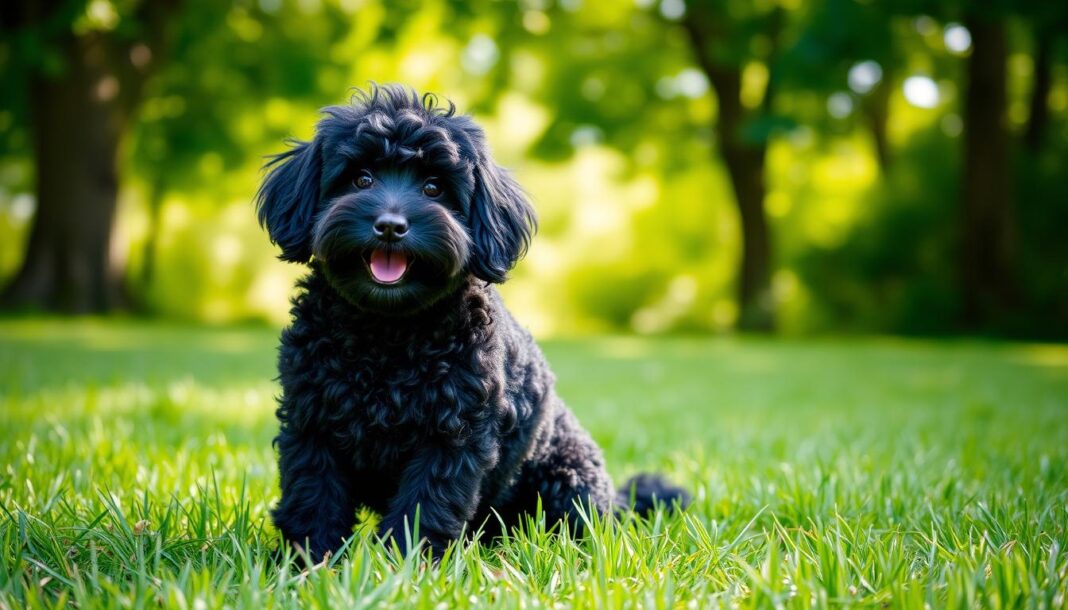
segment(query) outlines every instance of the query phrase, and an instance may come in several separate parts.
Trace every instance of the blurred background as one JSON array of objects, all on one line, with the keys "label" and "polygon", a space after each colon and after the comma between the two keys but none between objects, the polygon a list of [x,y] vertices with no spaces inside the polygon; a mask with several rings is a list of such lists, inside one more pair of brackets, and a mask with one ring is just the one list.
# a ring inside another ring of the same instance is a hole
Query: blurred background
[{"label": "blurred background", "polygon": [[1049,339],[1068,339],[1068,4],[1035,0],[981,2],[917,0],[428,0],[18,0],[0,7],[0,304],[8,312],[116,313],[211,322],[286,321],[287,297],[301,268],[281,263],[254,218],[252,201],[265,156],[283,150],[285,137],[310,138],[321,106],[347,102],[354,86],[397,81],[450,99],[485,125],[499,162],[515,171],[541,215],[541,233],[503,291],[516,316],[542,337],[594,333],[695,334],[719,332],[973,334]]}]

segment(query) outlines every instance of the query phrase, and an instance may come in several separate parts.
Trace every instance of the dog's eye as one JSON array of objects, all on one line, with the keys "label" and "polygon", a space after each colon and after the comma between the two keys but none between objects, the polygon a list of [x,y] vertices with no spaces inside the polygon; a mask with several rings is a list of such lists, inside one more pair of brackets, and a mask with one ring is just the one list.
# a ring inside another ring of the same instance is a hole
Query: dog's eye
[{"label": "dog's eye", "polygon": [[432,181],[427,181],[423,187],[423,193],[428,197],[434,198],[439,196],[442,192],[440,186],[436,182]]},{"label": "dog's eye", "polygon": [[362,174],[354,180],[354,185],[361,189],[365,189],[370,187],[373,185],[374,181],[373,177],[368,174]]}]

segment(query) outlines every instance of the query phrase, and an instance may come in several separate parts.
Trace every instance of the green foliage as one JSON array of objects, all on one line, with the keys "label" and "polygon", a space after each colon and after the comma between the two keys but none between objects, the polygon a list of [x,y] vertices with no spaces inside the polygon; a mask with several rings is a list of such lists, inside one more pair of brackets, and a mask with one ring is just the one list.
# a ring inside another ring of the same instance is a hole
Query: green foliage
[{"label": "green foliage", "polygon": [[[737,314],[733,296],[741,236],[733,196],[716,144],[719,105],[684,27],[680,6],[712,21],[712,55],[741,69],[740,100],[751,116],[740,132],[746,142],[771,141],[766,179],[775,264],[774,295],[787,333],[818,329],[923,333],[953,331],[958,289],[953,261],[962,123],[963,65],[968,52],[947,48],[944,29],[980,6],[961,2],[817,0],[799,2],[519,1],[184,0],[167,23],[166,44],[151,51],[154,69],[122,149],[123,188],[114,251],[127,264],[129,290],[146,310],[163,316],[207,320],[284,319],[289,286],[299,270],[281,265],[254,222],[251,205],[264,157],[283,150],[285,137],[309,137],[321,106],[345,101],[352,86],[396,80],[450,97],[485,125],[500,162],[515,169],[543,218],[541,235],[505,290],[537,332],[562,334],[600,329],[648,332],[729,330]],[[5,19],[0,48],[0,109],[0,279],[8,279],[19,263],[33,209],[28,74],[63,72],[55,41],[63,31],[98,32],[136,41],[144,32],[139,1],[63,1],[61,15],[39,27],[10,29]],[[1068,335],[1064,273],[1068,251],[1055,232],[1064,225],[1061,189],[1065,164],[1066,45],[1056,43],[1045,149],[1033,155],[1016,155],[1020,306],[993,331],[1053,338]],[[1037,36],[1057,36],[1068,14],[1059,2],[984,3],[981,13],[1011,23],[1008,128],[1016,135],[1026,130]],[[920,108],[901,95],[904,80],[928,75],[939,94],[934,108]],[[869,90],[850,85],[850,69],[873,61],[881,75]],[[888,161],[877,154],[873,124],[885,125]],[[762,108],[770,86],[775,102]]]},{"label": "green foliage", "polygon": [[202,328],[117,321],[25,321],[0,322],[0,464],[0,604],[20,608],[214,607],[255,608],[287,607],[510,608],[538,606],[667,608],[696,607],[1063,607],[1068,577],[1063,535],[1067,526],[1068,349],[1054,346],[871,340],[793,341],[609,338],[546,344],[564,396],[603,447],[616,478],[644,469],[662,470],[697,493],[694,507],[683,515],[657,514],[651,521],[589,519],[590,535],[577,541],[549,531],[538,515],[502,543],[459,544],[434,568],[415,556],[399,559],[370,538],[370,514],[344,556],[306,573],[272,560],[277,539],[266,512],[277,496],[273,450],[274,330]]},{"label": "green foliage", "polygon": [[[877,183],[863,197],[870,209],[840,246],[808,249],[799,259],[798,268],[807,284],[820,289],[812,292],[816,302],[811,321],[814,327],[860,330],[875,328],[910,334],[937,334],[955,331],[958,307],[956,285],[958,231],[957,186],[950,178],[956,174],[960,155],[940,133],[931,131],[915,138],[885,181]],[[1020,258],[1017,313],[1003,318],[990,332],[1050,338],[1068,336],[1063,309],[1068,300],[1065,279],[1068,260],[1061,246],[1068,215],[1064,207],[1041,204],[1062,177],[1054,159],[1065,153],[1049,150],[1037,156],[1024,154],[1017,168],[1015,203],[1020,235],[1028,236],[1016,244]]]},{"label": "green foliage", "polygon": [[803,255],[799,267],[802,275],[811,285],[821,287],[814,295],[827,318],[822,322],[826,327],[852,329],[879,328],[914,334],[935,333],[954,328],[954,316],[957,309],[955,285],[956,203],[957,199],[956,184],[947,178],[955,174],[958,163],[958,154],[939,133],[929,133],[915,139],[885,182],[876,183],[863,198],[868,206],[867,214],[857,224],[844,243],[832,248],[813,248]]},{"label": "green foliage", "polygon": [[[1068,226],[1068,205],[1044,205],[1050,193],[1063,188],[1064,178],[1063,160],[1068,154],[1068,138],[1059,138],[1037,154],[1024,154],[1019,158],[1017,168],[1018,179],[1015,203],[1019,212],[1020,234],[1026,236],[1017,243],[1023,270],[1021,292],[1025,307],[1018,317],[1006,322],[1014,333],[1068,337],[1068,319],[1065,315],[1068,302],[1068,252],[1064,247],[1064,227]],[[1068,132],[1068,124],[1062,120],[1053,129],[1062,133]],[[1035,327],[1035,319],[1042,320],[1042,328]]]}]

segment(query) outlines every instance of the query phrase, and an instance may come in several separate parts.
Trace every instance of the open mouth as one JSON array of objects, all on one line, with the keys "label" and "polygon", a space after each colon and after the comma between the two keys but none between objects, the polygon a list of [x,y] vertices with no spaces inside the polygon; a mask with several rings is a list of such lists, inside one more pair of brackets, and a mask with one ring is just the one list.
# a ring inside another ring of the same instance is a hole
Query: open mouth
[{"label": "open mouth", "polygon": [[410,266],[410,260],[407,254],[401,251],[376,248],[364,257],[371,275],[375,282],[385,285],[397,284],[403,279]]}]

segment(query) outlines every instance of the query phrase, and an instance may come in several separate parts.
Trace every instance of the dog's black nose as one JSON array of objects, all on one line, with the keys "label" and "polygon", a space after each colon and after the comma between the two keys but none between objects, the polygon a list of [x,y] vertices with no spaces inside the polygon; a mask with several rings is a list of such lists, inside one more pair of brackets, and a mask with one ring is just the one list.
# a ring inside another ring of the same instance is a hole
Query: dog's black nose
[{"label": "dog's black nose", "polygon": [[376,236],[385,241],[396,241],[402,238],[409,230],[409,225],[407,219],[399,214],[390,213],[386,213],[379,216],[376,220],[373,227]]}]

